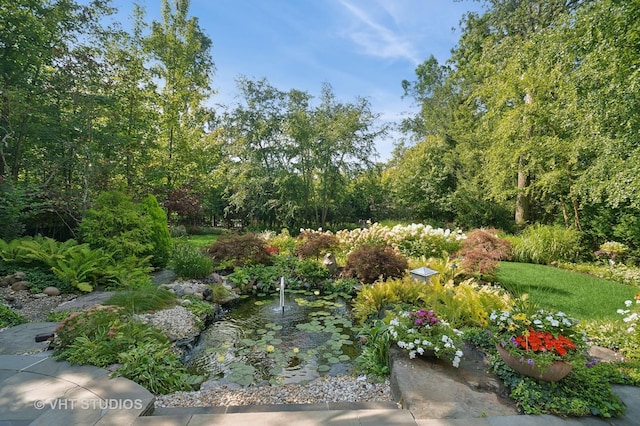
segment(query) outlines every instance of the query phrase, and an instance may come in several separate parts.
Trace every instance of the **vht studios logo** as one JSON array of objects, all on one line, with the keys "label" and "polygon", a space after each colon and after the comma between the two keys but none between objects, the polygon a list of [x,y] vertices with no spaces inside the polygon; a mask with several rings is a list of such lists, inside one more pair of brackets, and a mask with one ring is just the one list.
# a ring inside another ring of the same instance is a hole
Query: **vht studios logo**
[{"label": "vht studios logo", "polygon": [[92,409],[98,409],[102,410],[109,409],[143,409],[143,402],[139,399],[53,399],[51,400],[38,400],[34,401],[33,406],[39,410],[45,409],[58,410],[73,410],[80,409],[85,410]]}]

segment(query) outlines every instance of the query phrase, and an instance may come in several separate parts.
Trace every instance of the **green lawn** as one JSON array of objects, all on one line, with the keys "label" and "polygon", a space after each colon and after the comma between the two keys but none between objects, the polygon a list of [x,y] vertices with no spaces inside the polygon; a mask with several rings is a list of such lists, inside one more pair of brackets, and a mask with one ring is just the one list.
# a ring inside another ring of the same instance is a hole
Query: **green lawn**
[{"label": "green lawn", "polygon": [[177,241],[185,241],[194,246],[200,248],[207,246],[215,242],[220,235],[212,234],[207,235],[190,235],[186,237],[181,237],[174,239]]},{"label": "green lawn", "polygon": [[501,262],[497,275],[497,282],[516,295],[528,293],[531,300],[542,308],[562,311],[571,316],[582,319],[621,319],[620,315],[616,313],[617,309],[624,308],[624,301],[630,299],[638,292],[637,288],[590,276],[549,266],[510,262]]}]

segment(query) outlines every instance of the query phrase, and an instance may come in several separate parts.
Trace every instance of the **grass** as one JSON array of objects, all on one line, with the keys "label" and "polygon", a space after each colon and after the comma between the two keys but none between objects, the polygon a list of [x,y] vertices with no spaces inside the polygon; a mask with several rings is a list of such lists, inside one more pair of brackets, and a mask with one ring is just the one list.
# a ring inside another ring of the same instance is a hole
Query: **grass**
[{"label": "grass", "polygon": [[211,244],[217,240],[220,235],[207,234],[209,235],[191,235],[187,237],[180,237],[175,240],[181,241],[185,241],[194,246],[198,248],[202,248],[207,246]]},{"label": "grass", "polygon": [[175,305],[176,295],[165,289],[153,286],[147,286],[141,288],[121,291],[116,293],[103,304],[120,306],[125,308],[127,312],[134,314],[148,312],[154,312],[158,310],[165,309]]},{"label": "grass", "polygon": [[529,294],[530,300],[542,308],[562,311],[571,316],[584,320],[595,319],[608,319],[612,320],[621,319],[616,310],[624,307],[624,300],[633,299],[638,289],[633,287],[579,273],[564,270],[549,266],[511,262],[502,262],[499,267],[496,281],[515,295]]}]

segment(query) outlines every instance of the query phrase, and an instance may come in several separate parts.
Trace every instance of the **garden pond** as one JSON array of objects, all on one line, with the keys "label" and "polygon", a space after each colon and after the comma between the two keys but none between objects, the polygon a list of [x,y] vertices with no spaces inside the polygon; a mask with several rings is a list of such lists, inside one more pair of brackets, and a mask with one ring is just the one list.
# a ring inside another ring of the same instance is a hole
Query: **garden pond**
[{"label": "garden pond", "polygon": [[324,375],[350,374],[355,367],[355,359],[360,353],[360,346],[355,335],[346,299],[338,295],[321,295],[302,290],[287,290],[284,296],[284,309],[281,305],[279,294],[256,296],[245,299],[232,306],[226,313],[203,331],[198,342],[189,355],[186,365],[195,371],[209,375],[210,380],[218,379],[222,383],[234,383],[244,386],[252,384],[268,382],[272,384],[303,383]]}]

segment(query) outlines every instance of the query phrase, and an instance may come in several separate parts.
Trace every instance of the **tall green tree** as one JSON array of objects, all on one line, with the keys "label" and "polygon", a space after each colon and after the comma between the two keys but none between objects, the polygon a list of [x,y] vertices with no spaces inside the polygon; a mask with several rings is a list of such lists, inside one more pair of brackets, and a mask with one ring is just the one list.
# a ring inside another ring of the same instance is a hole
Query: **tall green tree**
[{"label": "tall green tree", "polygon": [[214,70],[214,64],[210,54],[212,43],[199,26],[197,17],[188,17],[190,0],[162,0],[161,9],[162,22],[154,21],[151,26],[151,33],[146,41],[151,57],[153,74],[160,82],[160,108],[159,138],[162,150],[157,168],[164,176],[166,187],[171,188],[183,185],[189,181],[197,166],[203,148],[206,125],[211,120],[211,111],[204,105],[212,93],[210,85]]}]

